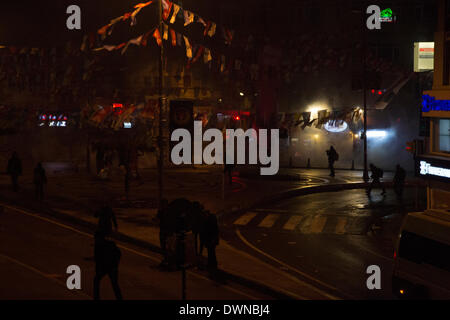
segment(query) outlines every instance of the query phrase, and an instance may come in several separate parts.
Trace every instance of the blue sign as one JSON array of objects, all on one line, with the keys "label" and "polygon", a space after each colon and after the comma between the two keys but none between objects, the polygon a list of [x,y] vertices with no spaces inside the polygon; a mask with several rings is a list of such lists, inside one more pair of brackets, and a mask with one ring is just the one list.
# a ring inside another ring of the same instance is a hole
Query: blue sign
[{"label": "blue sign", "polygon": [[437,111],[450,111],[450,100],[435,100],[435,98],[428,95],[423,95],[422,98],[422,112]]}]

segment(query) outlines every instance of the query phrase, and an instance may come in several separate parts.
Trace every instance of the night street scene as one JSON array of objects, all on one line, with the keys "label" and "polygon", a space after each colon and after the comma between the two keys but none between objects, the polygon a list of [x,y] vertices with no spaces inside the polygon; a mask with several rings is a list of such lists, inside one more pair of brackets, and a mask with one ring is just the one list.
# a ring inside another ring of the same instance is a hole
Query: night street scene
[{"label": "night street scene", "polygon": [[[109,300],[116,306],[117,300],[168,300],[184,307],[174,310],[180,319],[201,319],[219,314],[232,320],[258,314],[260,319],[271,319],[271,303],[288,300],[450,300],[450,0],[290,0],[280,1],[258,0],[70,0],[3,1],[0,7],[0,300]],[[198,300],[221,304],[221,310],[210,310]]]}]

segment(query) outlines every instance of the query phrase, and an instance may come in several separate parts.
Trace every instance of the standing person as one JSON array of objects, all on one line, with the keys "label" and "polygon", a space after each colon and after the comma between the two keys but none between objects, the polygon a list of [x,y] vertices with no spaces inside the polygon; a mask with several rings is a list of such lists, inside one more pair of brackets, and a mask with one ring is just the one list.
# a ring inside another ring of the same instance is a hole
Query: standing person
[{"label": "standing person", "polygon": [[21,161],[18,156],[17,152],[13,152],[12,157],[9,159],[7,168],[7,172],[11,177],[13,191],[18,192],[19,188],[18,183],[18,177],[23,174],[22,173],[22,165]]},{"label": "standing person", "polygon": [[35,185],[35,188],[36,196],[39,201],[43,201],[44,188],[44,184],[48,183],[47,182],[46,173],[44,168],[43,168],[41,163],[39,162],[34,170],[34,174],[33,181]]},{"label": "standing person", "polygon": [[406,171],[398,164],[397,163],[396,170],[393,181],[394,186],[394,190],[396,194],[398,199],[401,199],[402,197],[404,186],[405,181],[406,177]]},{"label": "standing person", "polygon": [[371,163],[370,166],[370,167],[372,174],[371,179],[372,177],[372,181],[367,191],[368,196],[370,197],[371,191],[374,188],[372,187],[378,186],[382,188],[382,193],[380,194],[384,195],[386,192],[385,188],[380,181],[380,180],[383,176],[383,170],[377,167]]},{"label": "standing person", "polygon": [[339,158],[339,156],[333,146],[330,146],[330,149],[326,151],[327,157],[328,157],[328,161],[330,172],[330,176],[333,177],[335,176],[334,162],[338,160]]},{"label": "standing person", "polygon": [[162,199],[161,208],[158,210],[157,217],[160,221],[160,234],[159,232],[160,244],[161,249],[163,252],[163,259],[160,265],[161,266],[168,266],[167,238],[169,234],[168,217],[168,211],[169,203],[167,199]]},{"label": "standing person", "polygon": [[112,224],[117,232],[118,228],[117,221],[115,215],[115,214],[110,205],[105,201],[104,205],[95,213],[95,217],[99,218],[96,234],[100,234],[104,236],[105,237],[110,236],[112,232]]},{"label": "standing person", "polygon": [[100,297],[100,282],[102,278],[106,275],[108,275],[111,281],[112,286],[117,300],[122,300],[122,295],[121,290],[118,283],[118,275],[119,271],[118,269],[121,256],[121,251],[114,242],[106,239],[103,234],[97,233],[95,236],[95,249],[94,253],[96,266],[95,267],[96,272],[94,279],[94,299],[99,301]]},{"label": "standing person", "polygon": [[216,215],[209,213],[208,212],[203,230],[200,234],[200,241],[206,246],[208,254],[208,269],[211,271],[215,271],[217,268],[217,260],[215,251],[216,247],[219,243],[219,231],[217,219]]}]

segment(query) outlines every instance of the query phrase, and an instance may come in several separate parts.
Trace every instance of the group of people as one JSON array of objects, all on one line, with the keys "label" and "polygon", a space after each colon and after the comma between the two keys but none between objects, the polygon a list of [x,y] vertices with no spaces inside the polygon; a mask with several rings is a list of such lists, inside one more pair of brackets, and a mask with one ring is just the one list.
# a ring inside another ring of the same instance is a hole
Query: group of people
[{"label": "group of people", "polygon": [[[386,194],[385,186],[381,183],[381,179],[383,176],[383,170],[371,163],[369,166],[372,173],[371,177],[372,181],[367,190],[367,195],[370,197],[373,187],[380,187],[382,190],[382,195]],[[399,199],[402,197],[406,176],[406,171],[397,163],[395,173],[393,181],[394,187],[394,191]],[[330,176],[334,178],[335,174],[334,163],[339,160],[339,155],[333,146],[330,146],[330,150],[326,150],[330,172]]]},{"label": "group of people", "polygon": [[[11,178],[12,188],[14,192],[19,192],[19,178],[22,174],[22,162],[18,156],[17,152],[14,152],[8,162],[7,169],[7,173]],[[33,182],[35,186],[35,193],[38,200],[42,201],[44,196],[44,186],[47,182],[46,172],[41,163],[39,162],[34,169],[33,174]]]}]

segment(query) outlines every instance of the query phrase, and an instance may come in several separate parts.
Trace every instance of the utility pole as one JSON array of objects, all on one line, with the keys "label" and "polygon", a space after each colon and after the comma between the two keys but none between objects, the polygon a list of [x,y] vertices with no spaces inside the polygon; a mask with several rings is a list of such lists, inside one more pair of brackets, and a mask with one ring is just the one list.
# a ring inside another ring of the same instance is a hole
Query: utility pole
[{"label": "utility pole", "polygon": [[367,151],[367,95],[366,97],[367,90],[366,86],[367,84],[366,77],[367,79],[366,70],[367,46],[367,33],[366,29],[367,29],[365,21],[365,12],[364,7],[361,12],[362,12],[362,16],[363,40],[363,50],[362,54],[363,58],[363,72],[362,76],[363,84],[363,117],[364,127],[363,131],[364,151],[364,164],[363,179],[366,183],[369,179],[368,169],[367,162],[367,156],[368,158]]},{"label": "utility pole", "polygon": [[[164,81],[163,76],[164,54],[164,41],[161,41],[161,45],[159,47],[159,53],[160,57],[159,62],[159,86],[158,90],[159,98],[158,136],[158,158],[157,162],[158,170],[158,207],[161,208],[162,206],[163,192],[163,170],[164,152],[163,129],[163,116],[164,108],[163,93]],[[162,0],[158,0],[158,25],[159,31],[162,36],[163,33],[162,10],[163,8],[162,4]]]}]

